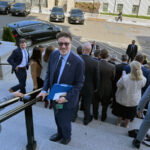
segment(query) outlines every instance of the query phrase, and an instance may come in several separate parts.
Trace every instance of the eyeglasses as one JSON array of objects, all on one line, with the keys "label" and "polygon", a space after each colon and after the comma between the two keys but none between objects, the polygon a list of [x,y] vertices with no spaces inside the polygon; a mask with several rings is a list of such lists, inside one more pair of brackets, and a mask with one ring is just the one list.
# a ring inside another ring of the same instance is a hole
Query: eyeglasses
[{"label": "eyeglasses", "polygon": [[58,45],[61,46],[65,45],[66,47],[69,46],[70,43],[64,42],[66,43],[58,42]]}]

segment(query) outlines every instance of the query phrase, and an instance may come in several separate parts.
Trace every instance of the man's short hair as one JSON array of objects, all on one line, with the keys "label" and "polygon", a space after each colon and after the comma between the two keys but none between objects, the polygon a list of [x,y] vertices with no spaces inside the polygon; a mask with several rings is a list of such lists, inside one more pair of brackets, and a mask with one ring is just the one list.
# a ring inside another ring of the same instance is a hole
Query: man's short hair
[{"label": "man's short hair", "polygon": [[122,61],[127,61],[128,60],[128,56],[126,55],[122,55],[121,58]]},{"label": "man's short hair", "polygon": [[64,37],[69,38],[72,42],[72,37],[71,33],[67,32],[62,32],[58,33],[56,37],[57,39],[57,40],[62,37]]},{"label": "man's short hair", "polygon": [[27,43],[26,39],[22,38],[19,40],[19,44],[23,43]]},{"label": "man's short hair", "polygon": [[96,51],[95,49],[94,56],[97,57],[100,55],[100,50],[98,48]]},{"label": "man's short hair", "polygon": [[109,50],[103,49],[100,51],[100,55],[102,59],[104,59],[108,58],[109,54],[108,51]]},{"label": "man's short hair", "polygon": [[144,59],[143,55],[141,54],[139,54],[135,56],[135,60],[141,63],[143,63]]}]

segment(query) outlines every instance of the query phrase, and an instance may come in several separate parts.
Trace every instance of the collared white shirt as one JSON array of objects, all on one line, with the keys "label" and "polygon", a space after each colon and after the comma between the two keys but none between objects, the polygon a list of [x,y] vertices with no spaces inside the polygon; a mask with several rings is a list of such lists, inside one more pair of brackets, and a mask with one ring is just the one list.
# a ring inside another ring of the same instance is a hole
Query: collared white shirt
[{"label": "collared white shirt", "polygon": [[23,58],[21,64],[17,66],[19,67],[23,67],[27,66],[28,62],[28,53],[26,49],[21,49]]}]

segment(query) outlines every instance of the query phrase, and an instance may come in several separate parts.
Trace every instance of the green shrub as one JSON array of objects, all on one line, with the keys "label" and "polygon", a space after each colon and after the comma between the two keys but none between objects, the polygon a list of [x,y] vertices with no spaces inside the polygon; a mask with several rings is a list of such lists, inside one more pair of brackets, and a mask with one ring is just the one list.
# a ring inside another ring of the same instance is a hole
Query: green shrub
[{"label": "green shrub", "polygon": [[[141,16],[133,15],[123,14],[122,16],[126,17],[135,18],[146,19],[150,19],[150,16]],[[106,15],[118,16],[118,14],[112,13],[107,13],[101,12],[101,14]]]},{"label": "green shrub", "polygon": [[7,26],[3,27],[2,40],[5,41],[15,42],[16,44],[16,41],[14,37],[10,28],[11,27],[5,27]]},{"label": "green shrub", "polygon": [[88,12],[93,12],[98,13],[99,12],[100,4],[99,2],[95,2],[93,6],[93,3],[87,2],[76,2],[75,5],[76,8],[79,8],[83,10],[81,11]]}]

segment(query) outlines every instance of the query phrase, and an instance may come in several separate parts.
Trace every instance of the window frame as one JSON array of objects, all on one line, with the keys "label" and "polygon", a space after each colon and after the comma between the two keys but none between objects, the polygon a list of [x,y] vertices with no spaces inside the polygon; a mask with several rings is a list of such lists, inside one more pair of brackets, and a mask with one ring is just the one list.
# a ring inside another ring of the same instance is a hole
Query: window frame
[{"label": "window frame", "polygon": [[[138,13],[139,5],[133,5],[133,7],[132,7],[132,14],[137,14]],[[134,8],[134,7],[136,7]],[[136,9],[135,9],[136,8]],[[134,10],[135,9],[135,10]],[[137,10],[136,10],[137,9]]]},{"label": "window frame", "polygon": [[102,8],[103,12],[108,12],[108,9],[109,3],[103,2],[103,10]]}]

